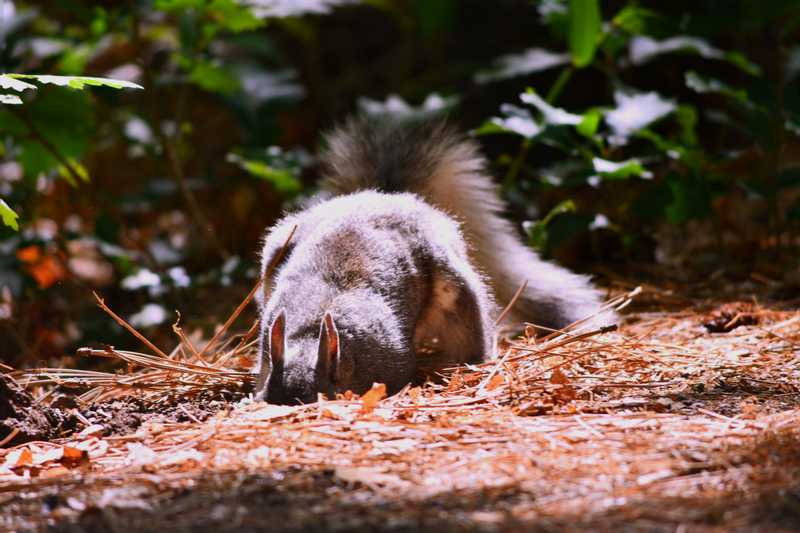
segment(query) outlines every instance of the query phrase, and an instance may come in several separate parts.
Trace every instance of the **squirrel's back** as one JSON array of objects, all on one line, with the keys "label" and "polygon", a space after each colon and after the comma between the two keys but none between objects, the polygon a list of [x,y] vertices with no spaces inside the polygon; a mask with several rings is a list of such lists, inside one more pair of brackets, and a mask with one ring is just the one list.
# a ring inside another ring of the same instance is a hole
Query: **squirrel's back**
[{"label": "squirrel's back", "polygon": [[[491,318],[493,304],[483,280],[469,262],[467,248],[457,222],[414,194],[363,191],[334,197],[283,218],[269,230],[263,247],[262,271],[269,293],[259,294],[262,328],[257,387],[257,396],[278,402],[314,401],[319,391],[331,395],[349,390],[361,394],[375,382],[383,383],[392,394],[414,379],[419,365],[446,368],[459,364],[479,362],[494,355],[494,329]],[[327,353],[320,324],[337,335],[330,362],[318,354]],[[287,241],[284,259],[279,262],[268,278],[269,266]],[[270,365],[266,350],[279,361]]]},{"label": "squirrel's back", "polygon": [[594,315],[591,324],[606,325],[615,320],[612,312],[599,313],[603,299],[586,277],[575,274],[564,268],[543,260],[531,249],[521,242],[514,227],[501,216],[506,207],[496,186],[486,172],[486,162],[475,143],[442,122],[417,122],[384,120],[379,123],[361,119],[352,119],[327,136],[328,149],[322,154],[323,176],[323,195],[341,195],[371,189],[389,193],[414,192],[460,222],[470,248],[470,260],[488,279],[498,304],[505,305],[525,281],[528,286],[509,313],[507,325],[517,328],[526,322],[557,329]]}]

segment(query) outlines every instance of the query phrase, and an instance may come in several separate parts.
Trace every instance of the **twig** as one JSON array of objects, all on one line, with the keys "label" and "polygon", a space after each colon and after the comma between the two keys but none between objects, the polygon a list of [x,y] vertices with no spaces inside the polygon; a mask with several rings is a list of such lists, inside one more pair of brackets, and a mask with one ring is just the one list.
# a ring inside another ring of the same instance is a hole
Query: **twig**
[{"label": "twig", "polygon": [[506,316],[511,310],[518,299],[527,287],[528,283],[527,278],[517,290],[509,302],[497,318],[494,323],[496,327]]},{"label": "twig", "polygon": [[179,409],[184,412],[188,418],[197,423],[200,424],[201,422],[198,418],[188,411],[183,404],[179,404]]},{"label": "twig", "polygon": [[19,428],[16,427],[11,430],[10,434],[1,440],[0,441],[0,448],[4,447],[7,444],[13,440],[20,431]]},{"label": "twig", "polygon": [[177,320],[172,326],[173,332],[178,336],[181,341],[181,344],[185,345],[190,351],[192,356],[201,362],[206,363],[202,357],[200,357],[198,353],[190,339],[184,334],[183,329],[179,325],[181,317],[180,312],[176,310],[177,316]]},{"label": "twig", "polygon": [[15,114],[21,118],[28,128],[30,133],[34,139],[40,143],[61,165],[65,167],[73,179],[76,183],[87,180],[81,174],[68,159],[63,156],[56,146],[47,139],[39,130],[35,123],[30,117],[25,110],[15,106],[5,106],[5,108],[10,108]]},{"label": "twig", "polygon": [[101,297],[97,293],[93,291],[93,294],[97,301],[99,306],[119,324],[150,348],[152,351],[165,359],[170,359],[163,351],[158,348],[126,321],[120,317],[109,308]]},{"label": "twig", "polygon": [[222,334],[227,330],[253,298],[266,279],[270,276],[272,272],[282,258],[298,226],[294,226],[276,256],[271,262],[263,276],[260,276],[256,283],[245,298],[237,307],[224,324],[215,334],[198,354],[200,358],[214,345]]}]

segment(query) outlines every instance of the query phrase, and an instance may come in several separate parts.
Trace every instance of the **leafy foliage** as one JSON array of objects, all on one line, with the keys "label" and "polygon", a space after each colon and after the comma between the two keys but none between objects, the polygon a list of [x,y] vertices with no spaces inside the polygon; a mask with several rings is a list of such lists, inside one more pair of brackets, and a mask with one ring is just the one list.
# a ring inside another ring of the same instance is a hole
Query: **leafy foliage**
[{"label": "leafy foliage", "polygon": [[[77,184],[75,178],[88,181],[86,170],[72,156],[81,154],[84,148],[80,144],[80,138],[76,138],[73,131],[65,132],[61,131],[62,135],[58,139],[40,137],[31,142],[21,144],[20,162],[30,174],[36,174],[57,166],[61,175],[73,186]],[[117,89],[128,88],[143,89],[140,85],[128,81],[94,77],[23,74],[0,74],[0,88],[13,90],[19,92],[39,87],[21,80],[28,79],[44,84],[51,84],[81,90],[88,86],[109,87]],[[7,131],[21,134],[23,129],[22,122],[27,121],[28,127],[34,129],[35,120],[25,115],[22,120],[13,116],[7,116],[5,122]],[[18,230],[17,214],[10,208],[6,202],[0,199],[0,217],[6,226]],[[55,122],[54,127],[65,127],[71,129],[77,124],[71,121],[69,116],[57,117],[50,115],[48,120]],[[23,103],[20,96],[5,94],[0,96],[0,103],[5,104],[19,105]],[[52,143],[61,148],[57,153]],[[4,117],[0,114],[0,125]],[[61,159],[62,155],[66,156],[66,160]]]},{"label": "leafy foliage", "polygon": [[601,33],[601,20],[599,4],[599,0],[569,0],[569,46],[573,64],[577,67],[581,68],[590,64],[594,58],[595,53]]},{"label": "leafy foliage", "polygon": [[377,117],[419,118],[445,114],[475,133],[533,247],[581,269],[595,259],[620,261],[663,258],[666,243],[654,236],[673,232],[681,245],[707,234],[720,245],[714,254],[691,254],[731,266],[725,255],[746,249],[776,269],[794,261],[772,261],[800,232],[800,142],[800,33],[797,1],[783,0],[726,4],[711,0],[682,3],[582,0],[539,0],[535,2],[302,0],[150,0],[132,3],[49,2],[46,10],[22,0],[4,3],[4,23],[0,31],[0,72],[20,73],[0,76],[0,340],[12,346],[10,353],[56,354],[82,339],[109,338],[106,321],[93,313],[87,287],[102,288],[116,310],[150,328],[172,321],[171,308],[222,302],[222,293],[249,284],[261,232],[290,204],[309,192],[318,173],[312,155],[324,130],[353,110]]},{"label": "leafy foliage", "polygon": [[17,231],[19,227],[17,220],[18,216],[7,204],[4,200],[0,199],[0,217],[5,225],[10,227]]},{"label": "leafy foliage", "polygon": [[[619,182],[629,182],[625,201],[597,202],[575,201],[575,209],[563,210],[564,200],[533,225],[532,245],[550,252],[545,227],[567,217],[584,224],[569,224],[574,232],[590,231],[598,210],[615,222],[602,225],[603,231],[620,232],[620,241],[631,248],[660,220],[678,224],[725,215],[713,209],[722,197],[737,197],[742,189],[763,199],[770,228],[777,236],[787,231],[793,207],[778,197],[787,187],[774,177],[781,172],[781,144],[796,134],[791,125],[800,108],[790,97],[794,76],[764,77],[765,69],[738,50],[726,50],[710,43],[706,36],[674,33],[691,14],[666,15],[630,2],[603,23],[598,2],[586,0],[552,0],[540,5],[541,20],[562,42],[573,61],[560,67],[561,71],[546,91],[534,84],[518,97],[527,108],[512,102],[500,106],[501,115],[491,118],[475,131],[479,135],[509,133],[522,138],[518,156],[507,158],[509,167],[504,184],[514,199],[557,187],[563,190],[561,196],[583,196],[583,188],[619,190]],[[755,27],[783,25],[779,14],[798,13],[790,2],[769,2],[770,9],[748,14]],[[665,77],[651,80],[637,72],[657,63],[661,69],[671,60],[670,75],[683,64],[683,88]],[[483,74],[479,81],[486,83],[504,79],[506,74],[538,73],[542,68],[511,68],[506,63],[499,73]],[[541,168],[541,162],[529,163],[529,153],[551,154],[554,149],[570,162]],[[541,60],[564,56],[559,50],[535,49],[539,64],[553,69],[559,62]],[[747,143],[754,143],[765,155],[766,163],[753,172]],[[718,140],[699,133],[713,124],[737,132]],[[797,28],[787,24],[779,33],[777,49],[786,50]],[[773,72],[793,72],[790,62],[766,65]],[[577,77],[591,81],[591,94],[573,85]],[[554,104],[562,99],[566,102],[582,101],[582,108],[559,107]],[[689,27],[712,36],[716,28],[694,24]],[[678,61],[678,56],[694,56],[700,60]],[[720,177],[719,168],[726,167],[726,175]],[[736,20],[735,10],[725,20]]]},{"label": "leafy foliage", "polygon": [[[129,81],[106,78],[79,76],[68,76],[6,73],[0,75],[0,88],[9,89],[20,92],[30,89],[37,89],[37,86],[21,80],[28,79],[41,83],[67,87],[78,90],[83,90],[86,86],[107,87],[118,89],[127,88],[143,89],[140,85]],[[15,104],[22,104],[22,101],[17,95],[1,95],[2,103]]]}]

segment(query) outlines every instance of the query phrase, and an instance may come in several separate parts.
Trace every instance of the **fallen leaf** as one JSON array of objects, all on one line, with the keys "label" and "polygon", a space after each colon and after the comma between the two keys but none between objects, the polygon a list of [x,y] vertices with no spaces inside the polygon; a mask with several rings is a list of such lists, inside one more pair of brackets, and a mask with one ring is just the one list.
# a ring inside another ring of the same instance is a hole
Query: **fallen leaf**
[{"label": "fallen leaf", "polygon": [[57,282],[64,279],[66,275],[66,271],[60,261],[53,256],[48,255],[43,257],[41,260],[34,263],[29,263],[26,268],[28,272],[34,279],[39,287],[43,289],[49,288]]},{"label": "fallen leaf", "polygon": [[13,451],[12,451],[6,455],[6,460],[4,464],[5,468],[13,469],[33,465],[33,455],[28,447],[24,447]]},{"label": "fallen leaf", "polygon": [[566,384],[571,383],[569,379],[559,368],[555,368],[552,372],[550,382],[554,384]]},{"label": "fallen leaf", "polygon": [[[557,388],[552,394],[552,398],[554,402],[559,403],[567,403],[572,401],[576,399],[577,395],[577,391],[573,386],[565,384]],[[571,408],[574,409],[574,406]]]},{"label": "fallen leaf", "polygon": [[362,404],[361,413],[369,413],[373,411],[377,405],[379,401],[386,397],[386,386],[382,383],[374,383],[371,389],[364,394],[361,399]]},{"label": "fallen leaf", "polygon": [[63,452],[62,462],[71,465],[76,465],[80,463],[88,462],[89,458],[88,451],[66,445],[62,448]]},{"label": "fallen leaf", "polygon": [[39,246],[35,245],[31,245],[17,250],[16,255],[19,261],[26,263],[38,262],[41,257],[41,250]]},{"label": "fallen leaf", "polygon": [[495,389],[505,384],[505,377],[499,374],[495,374],[486,386],[486,390],[490,391]]},{"label": "fallen leaf", "polygon": [[463,376],[460,371],[455,371],[457,372],[453,373],[448,384],[447,390],[450,392],[456,391],[460,389],[464,386],[464,380]]}]

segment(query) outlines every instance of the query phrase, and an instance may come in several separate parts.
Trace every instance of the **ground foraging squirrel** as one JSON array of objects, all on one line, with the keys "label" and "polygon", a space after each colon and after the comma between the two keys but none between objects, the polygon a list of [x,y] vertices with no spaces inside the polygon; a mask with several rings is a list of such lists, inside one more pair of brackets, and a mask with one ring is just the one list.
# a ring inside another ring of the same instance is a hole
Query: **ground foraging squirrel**
[{"label": "ground foraging squirrel", "polygon": [[[525,280],[529,283],[507,318],[513,326],[526,321],[557,329],[598,312],[602,298],[585,278],[543,260],[521,242],[511,224],[499,216],[505,207],[491,179],[484,173],[485,161],[474,143],[441,122],[374,122],[355,118],[326,137],[328,146],[321,158],[323,172],[322,191],[302,209],[286,216],[267,231],[262,254],[262,276],[281,251],[280,261],[264,281],[265,291],[259,294],[261,333],[256,398],[275,403],[313,403],[321,392],[331,397],[347,390],[362,394],[375,382],[385,383],[390,395],[415,379],[418,351],[433,345],[443,366],[482,361],[494,356],[496,302],[505,305]],[[614,318],[608,313],[603,320],[609,322]]]}]

